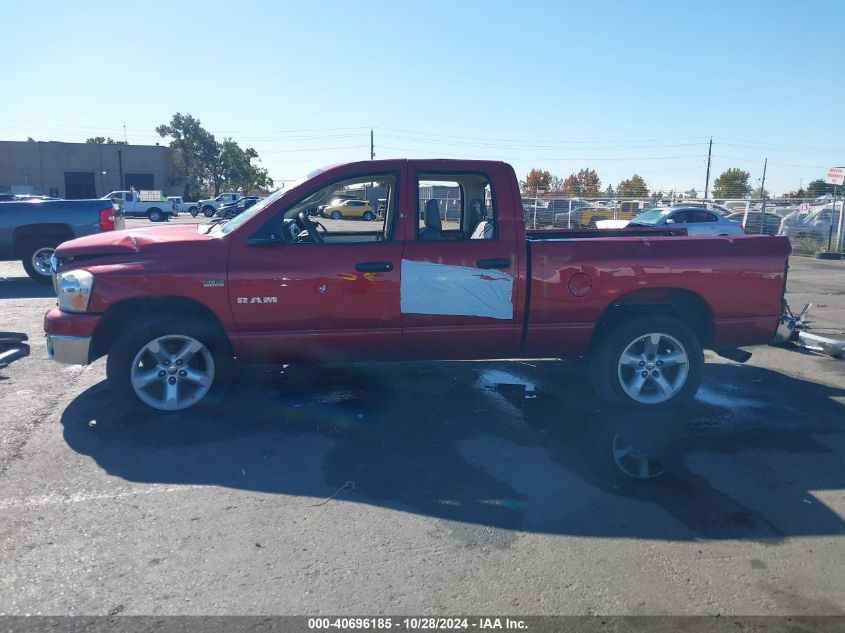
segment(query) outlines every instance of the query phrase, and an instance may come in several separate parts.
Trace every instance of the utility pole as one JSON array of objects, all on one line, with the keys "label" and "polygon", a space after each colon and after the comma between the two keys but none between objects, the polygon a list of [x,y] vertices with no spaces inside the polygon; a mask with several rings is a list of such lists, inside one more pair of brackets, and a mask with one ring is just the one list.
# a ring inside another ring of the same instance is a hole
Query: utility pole
[{"label": "utility pole", "polygon": [[705,202],[708,198],[709,192],[709,184],[711,164],[712,146],[712,136],[709,143],[708,158],[706,176],[706,180],[704,196]]},{"label": "utility pole", "polygon": [[765,184],[767,165],[767,157],[764,161],[764,168],[760,192],[762,200],[761,210],[760,227],[760,232],[762,235],[763,229],[763,224],[765,219],[766,203],[765,188]]},{"label": "utility pole", "polygon": [[370,140],[370,160],[374,160],[375,156],[374,147],[374,133],[372,128],[371,127]]},{"label": "utility pole", "polygon": [[126,127],[125,123],[123,124],[124,138],[124,144],[127,144]]}]

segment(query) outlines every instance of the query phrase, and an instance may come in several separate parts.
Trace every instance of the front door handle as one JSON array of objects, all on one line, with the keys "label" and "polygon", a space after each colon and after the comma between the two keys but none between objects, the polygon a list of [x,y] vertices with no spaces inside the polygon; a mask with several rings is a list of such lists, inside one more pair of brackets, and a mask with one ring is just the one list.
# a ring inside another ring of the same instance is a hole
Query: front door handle
[{"label": "front door handle", "polygon": [[491,258],[489,259],[483,259],[477,260],[476,264],[478,268],[487,269],[493,269],[508,268],[511,266],[511,262],[510,258]]},{"label": "front door handle", "polygon": [[389,272],[393,270],[393,264],[390,262],[380,262],[377,261],[373,262],[362,262],[355,265],[356,271],[363,272]]}]

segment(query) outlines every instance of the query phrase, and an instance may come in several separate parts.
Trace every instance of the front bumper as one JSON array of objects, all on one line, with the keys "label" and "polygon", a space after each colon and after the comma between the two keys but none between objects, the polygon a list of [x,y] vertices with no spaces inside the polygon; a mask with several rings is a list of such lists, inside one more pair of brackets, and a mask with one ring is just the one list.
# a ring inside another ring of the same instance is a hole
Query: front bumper
[{"label": "front bumper", "polygon": [[55,335],[47,334],[46,336],[48,357],[60,363],[67,364],[88,364],[92,337]]},{"label": "front bumper", "polygon": [[58,362],[68,364],[89,364],[91,345],[95,329],[102,315],[85,313],[77,314],[65,313],[56,308],[52,308],[45,314],[44,323],[49,357]]}]

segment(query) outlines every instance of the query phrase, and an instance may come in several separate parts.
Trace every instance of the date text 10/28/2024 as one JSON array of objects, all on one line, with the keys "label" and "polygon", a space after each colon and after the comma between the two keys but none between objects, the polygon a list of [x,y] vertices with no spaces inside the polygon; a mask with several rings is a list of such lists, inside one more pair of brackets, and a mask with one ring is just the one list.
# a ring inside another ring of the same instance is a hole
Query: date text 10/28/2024
[{"label": "date text 10/28/2024", "polygon": [[527,630],[527,626],[524,620],[504,617],[480,617],[476,618],[458,617],[400,617],[321,617],[323,618],[308,618],[308,630],[369,630],[384,631],[393,629],[402,630]]}]

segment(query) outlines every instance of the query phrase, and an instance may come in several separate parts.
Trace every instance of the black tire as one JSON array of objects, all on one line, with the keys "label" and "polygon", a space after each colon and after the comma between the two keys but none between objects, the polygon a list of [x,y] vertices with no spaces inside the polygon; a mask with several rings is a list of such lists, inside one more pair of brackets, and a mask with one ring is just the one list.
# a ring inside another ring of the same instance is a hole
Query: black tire
[{"label": "black tire", "polygon": [[203,208],[203,214],[207,217],[213,217],[216,212],[216,209],[212,206],[208,205],[204,207]]},{"label": "black tire", "polygon": [[362,215],[363,220],[368,221],[372,221],[375,217],[373,213],[369,211],[367,211]]},{"label": "black tire", "polygon": [[52,284],[52,274],[48,272],[44,272],[43,261],[49,261],[50,256],[55,252],[56,240],[45,239],[43,240],[29,241],[24,244],[21,251],[22,264],[29,277],[35,281],[44,284]]},{"label": "black tire", "polygon": [[194,206],[189,209],[189,213],[190,213],[192,217],[197,217],[199,213],[199,209],[198,208]]},{"label": "black tire", "polygon": [[[140,322],[125,329],[113,343],[108,355],[106,369],[108,386],[121,403],[135,403],[147,412],[162,414],[178,413],[197,406],[207,406],[216,404],[222,399],[235,374],[235,365],[232,351],[224,334],[210,322],[196,319],[190,319],[169,315],[151,319],[147,323]],[[213,380],[209,390],[205,395],[181,408],[172,411],[156,407],[142,400],[133,387],[130,378],[134,360],[145,345],[158,338],[168,336],[186,336],[197,340],[209,351],[214,364]]]},{"label": "black tire", "polygon": [[157,208],[152,208],[148,210],[147,215],[148,219],[152,222],[159,222],[164,221],[165,217],[163,211]]},{"label": "black tire", "polygon": [[330,215],[331,219],[338,220],[342,219],[342,215],[340,211],[334,210],[336,211],[332,211]]},{"label": "black tire", "polygon": [[[608,404],[615,406],[651,409],[679,406],[690,401],[698,390],[703,377],[704,358],[702,346],[696,334],[680,320],[668,317],[657,316],[641,318],[612,326],[608,331],[599,334],[599,338],[594,345],[589,357],[589,374],[594,389],[599,397]],[[637,340],[644,342],[644,337],[651,333],[660,334],[658,346],[667,346],[666,350],[680,346],[687,360],[685,377],[680,367],[663,368],[651,364],[655,359],[649,360],[649,365],[634,369],[629,366],[621,366],[622,355],[628,348],[636,350]],[[626,392],[623,382],[628,376],[632,382],[641,371],[649,375],[645,377],[640,399],[636,399]],[[673,386],[673,393],[667,398],[652,375]]]}]

